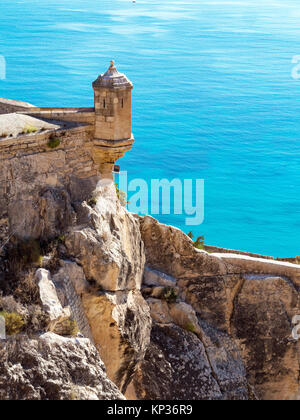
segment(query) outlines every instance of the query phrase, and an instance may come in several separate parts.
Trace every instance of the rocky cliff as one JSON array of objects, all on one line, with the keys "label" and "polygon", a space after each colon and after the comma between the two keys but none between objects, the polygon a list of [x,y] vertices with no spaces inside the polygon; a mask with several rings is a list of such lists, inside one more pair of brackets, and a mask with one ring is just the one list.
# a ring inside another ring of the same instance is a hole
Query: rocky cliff
[{"label": "rocky cliff", "polygon": [[[142,218],[128,213],[119,202],[113,183],[101,182],[97,173],[91,172],[92,162],[88,149],[80,146],[82,140],[67,134],[65,142],[58,150],[21,156],[13,155],[3,162],[0,180],[3,192],[0,202],[0,211],[3,216],[0,277],[0,310],[12,323],[12,335],[0,344],[0,399],[191,399],[241,400],[264,399],[299,399],[300,343],[292,337],[292,318],[300,313],[300,267],[295,264],[232,254],[213,254],[194,248],[193,241],[178,229],[163,225],[151,217]],[[7,314],[20,317],[17,329]],[[76,160],[80,156],[78,174],[73,166]]]}]

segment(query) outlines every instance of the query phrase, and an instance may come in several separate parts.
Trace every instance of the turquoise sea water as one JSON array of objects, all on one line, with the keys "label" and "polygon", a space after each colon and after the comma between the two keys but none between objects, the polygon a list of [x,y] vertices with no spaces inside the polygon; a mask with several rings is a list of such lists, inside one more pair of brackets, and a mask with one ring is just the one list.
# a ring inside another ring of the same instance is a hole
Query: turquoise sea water
[{"label": "turquoise sea water", "polygon": [[[112,57],[116,60],[120,71],[125,72],[135,84],[133,110],[135,146],[120,163],[123,170],[128,170],[130,178],[183,178],[205,178],[205,223],[193,229],[195,234],[205,234],[206,243],[282,257],[299,254],[300,208],[300,81],[292,77],[292,58],[300,53],[300,0],[186,0],[138,0],[135,5],[129,0],[24,0],[16,1],[0,0],[0,55],[5,56],[7,63],[7,79],[0,81],[0,96],[24,100],[40,106],[93,106],[91,83],[99,73],[106,69]],[[178,226],[187,232],[191,229],[184,225],[185,216],[158,216],[162,222]]]}]

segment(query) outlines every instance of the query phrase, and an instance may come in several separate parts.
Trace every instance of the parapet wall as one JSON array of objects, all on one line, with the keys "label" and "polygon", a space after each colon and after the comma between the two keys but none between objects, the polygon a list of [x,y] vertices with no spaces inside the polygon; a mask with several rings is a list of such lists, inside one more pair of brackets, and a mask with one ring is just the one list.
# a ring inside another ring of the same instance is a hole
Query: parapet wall
[{"label": "parapet wall", "polygon": [[29,108],[33,106],[32,105],[24,102],[12,100],[4,98],[0,98],[0,114],[5,114],[12,113],[20,111],[25,111]]},{"label": "parapet wall", "polygon": [[[218,253],[235,254],[247,256],[257,258],[267,259],[270,260],[274,260],[274,258],[270,256],[260,255],[262,254],[257,254],[249,252],[242,251],[229,249],[215,246],[207,245],[205,243],[204,248],[204,250],[211,253]],[[292,262],[294,261],[289,261]]]},{"label": "parapet wall", "polygon": [[[95,112],[94,108],[57,108],[45,107],[43,108],[34,107],[26,109],[25,113],[30,116],[43,118],[53,120],[66,121],[71,122],[84,123],[92,125],[96,124],[95,123]],[[23,111],[20,112],[24,113]]]},{"label": "parapet wall", "polygon": [[52,149],[48,145],[50,139],[53,134],[60,139],[61,143],[55,150],[67,150],[73,148],[77,148],[81,146],[87,147],[91,149],[92,145],[92,140],[89,135],[89,127],[83,126],[67,129],[63,128],[54,132],[49,132],[20,136],[16,138],[10,138],[0,141],[0,161],[15,157],[19,158],[23,156],[39,153],[51,153]]}]

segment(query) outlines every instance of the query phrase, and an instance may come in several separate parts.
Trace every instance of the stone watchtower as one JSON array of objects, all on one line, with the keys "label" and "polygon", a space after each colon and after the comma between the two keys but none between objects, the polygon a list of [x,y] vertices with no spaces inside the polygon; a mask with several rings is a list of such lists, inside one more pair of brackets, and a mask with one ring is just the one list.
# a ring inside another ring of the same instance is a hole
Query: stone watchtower
[{"label": "stone watchtower", "polygon": [[133,84],[129,81],[125,75],[118,72],[113,61],[106,73],[102,74],[93,82],[95,110],[95,122],[94,145],[93,157],[96,163],[99,163],[101,172],[103,178],[113,178],[113,168],[116,160],[124,156],[125,152],[131,149],[134,139],[132,134],[131,111],[131,92],[133,88]]}]

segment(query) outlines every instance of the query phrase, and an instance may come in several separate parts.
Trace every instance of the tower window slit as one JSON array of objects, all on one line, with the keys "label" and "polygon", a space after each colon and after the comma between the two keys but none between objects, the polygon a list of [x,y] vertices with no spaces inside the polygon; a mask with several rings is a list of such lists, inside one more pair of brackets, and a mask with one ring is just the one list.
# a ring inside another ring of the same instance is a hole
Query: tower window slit
[{"label": "tower window slit", "polygon": [[106,108],[106,100],[104,98],[103,103],[103,107]]}]

